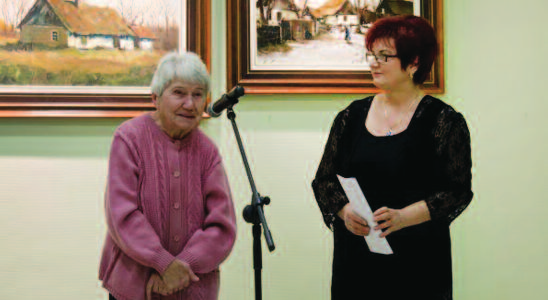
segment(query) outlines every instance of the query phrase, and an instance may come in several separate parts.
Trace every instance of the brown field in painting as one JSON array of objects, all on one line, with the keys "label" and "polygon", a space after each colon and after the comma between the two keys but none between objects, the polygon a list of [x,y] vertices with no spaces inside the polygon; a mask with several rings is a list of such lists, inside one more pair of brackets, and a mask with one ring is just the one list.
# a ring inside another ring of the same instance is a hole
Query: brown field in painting
[{"label": "brown field in painting", "polygon": [[9,43],[17,43],[18,39],[19,38],[14,35],[12,37],[8,36],[0,35],[0,46],[3,46]]},{"label": "brown field in painting", "polygon": [[29,85],[52,86],[148,86],[158,61],[164,53],[157,51],[90,50],[84,51],[69,48],[58,50],[12,51],[0,50],[0,85]]}]

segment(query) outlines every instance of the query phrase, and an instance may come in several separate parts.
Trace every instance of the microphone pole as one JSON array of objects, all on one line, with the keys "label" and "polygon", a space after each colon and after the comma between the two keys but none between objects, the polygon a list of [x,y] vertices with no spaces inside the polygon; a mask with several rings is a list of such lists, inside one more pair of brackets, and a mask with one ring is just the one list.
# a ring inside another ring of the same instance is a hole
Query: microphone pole
[{"label": "microphone pole", "polygon": [[269,251],[272,252],[275,248],[275,247],[264,213],[263,206],[270,204],[270,199],[268,196],[262,197],[257,191],[241,139],[237,125],[235,121],[236,115],[233,109],[233,104],[227,108],[227,118],[230,119],[239,148],[246,172],[252,191],[252,195],[251,204],[245,207],[243,213],[244,220],[248,223],[253,224],[252,228],[253,240],[253,264],[255,280],[255,300],[262,300],[262,281],[261,277],[262,267],[262,256],[261,233],[261,223],[264,232],[265,238]]}]

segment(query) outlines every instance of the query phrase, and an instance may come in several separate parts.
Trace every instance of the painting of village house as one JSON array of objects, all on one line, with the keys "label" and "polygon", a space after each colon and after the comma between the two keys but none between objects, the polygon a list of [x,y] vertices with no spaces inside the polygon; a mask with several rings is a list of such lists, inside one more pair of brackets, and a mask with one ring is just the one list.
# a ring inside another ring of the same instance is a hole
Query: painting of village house
[{"label": "painting of village house", "polygon": [[365,60],[365,34],[373,22],[380,18],[397,15],[411,14],[420,15],[420,0],[264,0],[255,0],[255,5],[250,6],[251,25],[251,70],[370,70]]},{"label": "painting of village house", "polygon": [[15,86],[22,87],[77,86],[115,86],[143,87],[149,85],[157,63],[163,54],[169,51],[175,51],[179,48],[181,16],[181,5],[186,1],[174,0],[0,0],[0,88]]}]

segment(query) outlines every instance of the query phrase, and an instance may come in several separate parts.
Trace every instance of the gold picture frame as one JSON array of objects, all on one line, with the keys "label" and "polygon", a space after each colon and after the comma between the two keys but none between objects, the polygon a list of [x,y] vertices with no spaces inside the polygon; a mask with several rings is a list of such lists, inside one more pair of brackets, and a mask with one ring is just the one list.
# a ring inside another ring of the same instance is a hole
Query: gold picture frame
[{"label": "gold picture frame", "polygon": [[[327,19],[334,16],[337,18],[353,16],[344,16],[340,8],[336,15],[325,17],[320,21],[315,18],[313,9],[307,8],[290,7],[296,1],[264,1],[270,4],[279,2],[276,7],[261,6],[263,0],[227,0],[227,89],[239,85],[244,87],[247,94],[287,94],[374,93],[379,91],[373,84],[371,72],[365,68],[353,67],[338,68],[335,64],[319,70],[316,66],[294,67],[301,62],[297,59],[289,63],[277,65],[260,65],[261,55],[258,49],[258,38],[265,39],[262,29],[266,28],[275,32],[266,36],[281,41],[286,36],[296,48],[310,49],[312,44],[306,35],[314,36],[314,32],[321,32],[316,28],[331,27],[332,34],[337,39],[335,47],[345,46],[341,25],[329,25]],[[381,0],[373,14],[366,16],[363,10],[355,9],[360,11],[358,25],[354,24],[353,30],[363,32],[363,18],[376,18],[391,13],[396,14],[398,12],[390,11],[390,7],[411,2],[414,12],[430,21],[436,32],[440,48],[440,54],[434,63],[432,71],[423,85],[424,90],[430,93],[439,94],[444,92],[443,22],[442,0],[387,1]],[[313,57],[312,63],[322,64],[324,57]],[[282,58],[289,55],[279,51],[272,60]],[[312,29],[299,32],[294,29],[307,27]],[[355,51],[361,56],[365,51],[364,46],[362,51]],[[284,11],[279,3],[287,3]],[[359,42],[364,45],[364,41],[357,41],[353,46]],[[288,27],[288,34],[283,30]],[[294,37],[302,32],[301,37]],[[291,9],[300,11],[292,13]],[[363,39],[363,35],[355,35]]]},{"label": "gold picture frame", "polygon": [[[124,92],[100,91],[99,87],[89,86],[85,87],[63,86],[56,86],[54,91],[45,90],[41,91],[39,87],[30,86],[12,85],[8,84],[0,85],[0,117],[132,117],[153,109],[148,86],[136,87],[123,87]],[[185,28],[185,32],[179,31],[179,36],[185,39],[179,39],[179,44],[189,51],[195,52],[201,56],[209,70],[210,66],[210,1],[194,0],[180,0],[181,21],[179,28]],[[3,63],[10,60],[9,58],[3,62],[0,58],[0,71]],[[48,3],[52,1],[68,1],[62,0],[47,0]],[[24,48],[22,51],[32,52]],[[31,7],[28,14],[33,12]],[[19,36],[23,36],[23,29]],[[77,6],[79,1],[75,1]]]}]

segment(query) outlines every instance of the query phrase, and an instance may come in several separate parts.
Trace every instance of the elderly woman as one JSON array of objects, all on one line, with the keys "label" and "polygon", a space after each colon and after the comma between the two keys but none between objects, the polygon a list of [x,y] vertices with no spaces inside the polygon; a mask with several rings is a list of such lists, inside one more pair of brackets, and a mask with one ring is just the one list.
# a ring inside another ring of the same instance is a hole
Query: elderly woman
[{"label": "elderly woman", "polygon": [[[469,132],[464,117],[450,106],[438,99],[423,93],[420,88],[430,72],[438,49],[434,31],[428,22],[416,16],[399,16],[380,19],[369,30],[366,37],[366,57],[370,65],[374,84],[381,90],[379,94],[355,101],[336,116],[312,187],[325,222],[334,232],[334,246],[331,295],[333,299],[412,299],[431,300],[452,299],[452,274],[450,224],[469,204],[473,195],[471,188],[471,153]],[[346,177],[355,177],[372,209],[375,224],[369,224],[354,212],[337,178],[337,174]],[[386,238],[393,251],[392,256],[370,252],[363,237],[373,230],[382,231],[381,236]]]},{"label": "elderly woman", "polygon": [[171,54],[165,56],[160,62],[152,80],[152,99],[157,111],[139,116],[123,123],[114,133],[109,162],[108,180],[105,199],[105,207],[108,230],[101,261],[99,277],[110,294],[110,299],[127,300],[137,300],[154,297],[158,299],[217,299],[219,287],[219,266],[229,254],[234,244],[236,228],[234,210],[228,183],[221,158],[215,145],[198,127],[204,111],[209,87],[209,76],[205,66],[195,53]]}]

